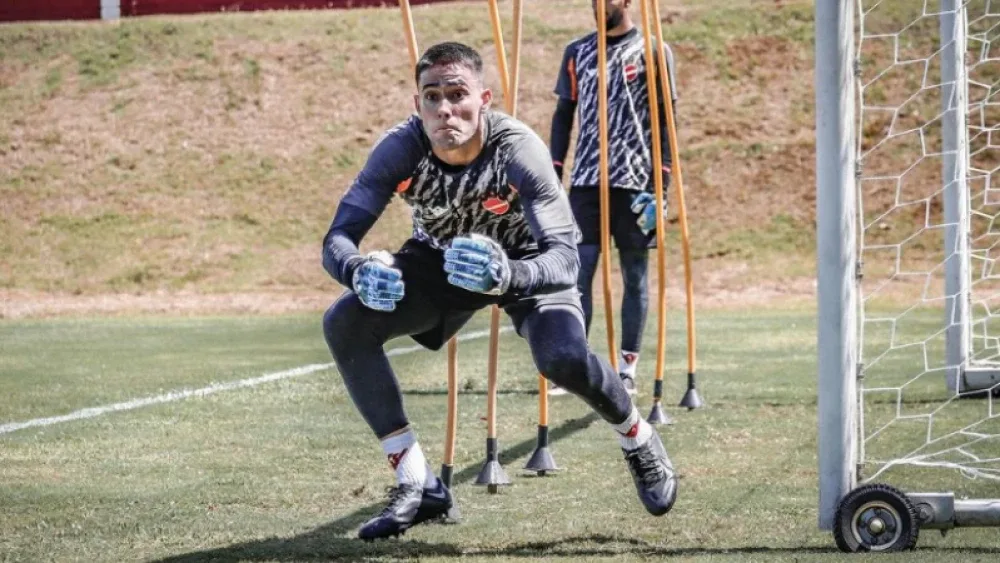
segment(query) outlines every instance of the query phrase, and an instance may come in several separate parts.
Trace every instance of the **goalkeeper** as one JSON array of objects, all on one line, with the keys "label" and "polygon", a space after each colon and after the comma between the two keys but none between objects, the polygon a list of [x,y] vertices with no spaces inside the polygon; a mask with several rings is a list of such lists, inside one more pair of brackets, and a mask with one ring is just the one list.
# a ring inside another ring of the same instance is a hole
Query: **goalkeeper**
[{"label": "goalkeeper", "polygon": [[[399,384],[383,349],[389,339],[408,335],[427,348],[438,350],[478,310],[496,303],[505,309],[520,336],[527,340],[537,369],[584,400],[608,422],[617,435],[643,504],[650,513],[660,516],[670,510],[676,497],[676,477],[658,434],[640,416],[617,375],[588,348],[580,302],[575,287],[578,265],[575,243],[578,232],[568,202],[550,163],[545,145],[529,128],[512,118],[489,110],[493,95],[483,84],[483,63],[477,51],[457,43],[443,43],[430,48],[416,65],[417,92],[414,101],[418,113],[386,132],[376,144],[366,164],[340,202],[323,246],[323,265],[330,275],[348,289],[324,315],[324,335],[352,400],[379,440],[398,481],[385,508],[361,526],[359,537],[369,540],[401,534],[414,525],[446,513],[452,503],[451,496],[430,468],[404,411]],[[361,256],[357,246],[396,194],[412,207],[413,236],[394,254],[382,251]]]},{"label": "goalkeeper", "polygon": [[[648,308],[648,248],[655,246],[656,209],[653,174],[662,174],[664,189],[671,183],[670,143],[662,100],[658,100],[663,162],[652,163],[650,106],[646,80],[657,80],[657,74],[646,70],[657,66],[645,64],[643,37],[630,16],[631,0],[608,0],[606,9],[609,127],[610,232],[618,249],[623,279],[619,374],[630,394],[634,394],[636,371]],[[578,281],[588,332],[592,316],[592,286],[600,255],[599,133],[598,124],[597,33],[591,33],[570,43],[565,51],[555,90],[559,100],[552,119],[550,150],[556,172],[562,179],[564,159],[568,151],[575,113],[579,113],[580,125],[570,182],[570,203],[583,237],[578,249],[581,263]],[[671,86],[671,100],[676,100],[673,59],[669,46],[663,45]]]}]

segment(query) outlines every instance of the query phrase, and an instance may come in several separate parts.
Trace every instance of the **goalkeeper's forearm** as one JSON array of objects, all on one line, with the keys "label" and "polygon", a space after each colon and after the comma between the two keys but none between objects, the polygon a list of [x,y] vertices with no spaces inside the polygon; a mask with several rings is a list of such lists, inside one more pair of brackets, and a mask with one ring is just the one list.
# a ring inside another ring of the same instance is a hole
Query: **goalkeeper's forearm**
[{"label": "goalkeeper's forearm", "polygon": [[335,217],[327,234],[324,239],[322,258],[324,268],[333,278],[344,286],[350,289],[354,271],[364,260],[361,256],[358,245],[367,232],[374,224],[377,218],[360,208],[347,204],[341,204],[338,208]]},{"label": "goalkeeper's forearm", "polygon": [[544,250],[533,258],[521,260],[511,260],[511,282],[507,291],[521,295],[552,293],[572,288],[576,286],[579,269],[579,258],[573,238],[575,234],[551,236],[545,244],[539,244]]}]

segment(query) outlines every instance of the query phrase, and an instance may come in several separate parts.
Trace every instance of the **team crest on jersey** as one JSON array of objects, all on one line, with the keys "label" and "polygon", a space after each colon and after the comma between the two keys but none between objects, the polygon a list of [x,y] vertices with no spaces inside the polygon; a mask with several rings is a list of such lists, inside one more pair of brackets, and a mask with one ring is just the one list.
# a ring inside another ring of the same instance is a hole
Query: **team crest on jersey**
[{"label": "team crest on jersey", "polygon": [[507,201],[498,197],[490,197],[483,202],[483,207],[490,212],[499,215],[505,214],[510,208],[510,203]]},{"label": "team crest on jersey", "polygon": [[625,64],[624,70],[624,74],[626,78],[629,82],[634,81],[638,77],[639,73],[639,68],[637,64],[633,63]]},{"label": "team crest on jersey", "polygon": [[505,196],[502,192],[496,195],[492,195],[483,202],[484,209],[496,215],[502,215],[508,212],[511,208],[511,202],[517,195],[517,190],[513,184],[508,184],[509,193]]}]

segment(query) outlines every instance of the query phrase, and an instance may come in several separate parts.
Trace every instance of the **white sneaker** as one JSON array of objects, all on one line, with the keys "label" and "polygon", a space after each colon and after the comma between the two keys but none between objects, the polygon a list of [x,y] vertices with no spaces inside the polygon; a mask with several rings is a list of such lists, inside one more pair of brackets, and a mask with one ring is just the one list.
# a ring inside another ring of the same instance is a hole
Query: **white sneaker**
[{"label": "white sneaker", "polygon": [[621,379],[624,386],[629,396],[637,396],[637,390],[634,377],[630,376],[626,374],[620,374]]}]

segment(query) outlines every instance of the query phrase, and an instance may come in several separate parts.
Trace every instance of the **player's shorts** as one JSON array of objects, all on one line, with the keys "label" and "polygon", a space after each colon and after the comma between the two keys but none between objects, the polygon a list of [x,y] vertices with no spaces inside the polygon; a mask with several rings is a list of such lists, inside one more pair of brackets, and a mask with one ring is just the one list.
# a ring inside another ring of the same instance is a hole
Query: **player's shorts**
[{"label": "player's shorts", "polygon": [[[610,189],[610,234],[617,248],[629,250],[652,248],[656,246],[655,230],[645,235],[635,222],[638,217],[631,209],[632,200],[639,192],[621,189]],[[569,193],[569,199],[575,219],[582,233],[581,245],[600,245],[600,190],[594,186],[574,186]]]},{"label": "player's shorts", "polygon": [[444,271],[443,251],[435,249],[424,242],[412,239],[404,244],[398,252],[394,254],[396,267],[402,272],[408,298],[428,300],[437,309],[442,312],[442,321],[432,329],[412,336],[415,341],[429,349],[438,350],[468,322],[477,311],[495,304],[503,308],[519,333],[522,322],[531,312],[541,307],[558,306],[577,311],[582,319],[582,308],[576,287],[554,293],[520,297],[487,295],[468,291],[450,284]]}]

